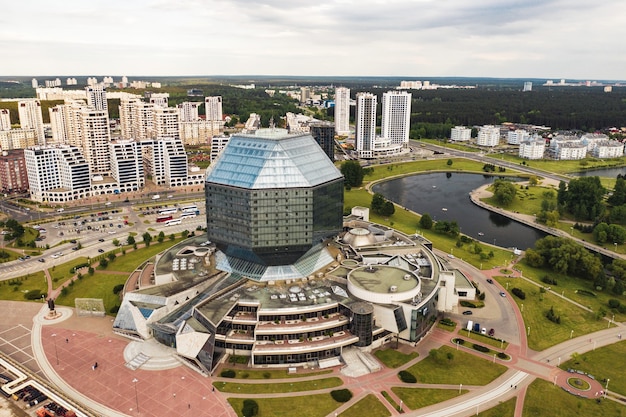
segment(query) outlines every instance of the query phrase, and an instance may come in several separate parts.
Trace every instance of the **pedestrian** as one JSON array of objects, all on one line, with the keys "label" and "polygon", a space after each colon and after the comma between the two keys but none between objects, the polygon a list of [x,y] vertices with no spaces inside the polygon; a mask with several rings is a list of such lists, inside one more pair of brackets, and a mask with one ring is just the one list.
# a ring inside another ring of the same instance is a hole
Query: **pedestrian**
[{"label": "pedestrian", "polygon": [[191,409],[191,406],[189,402],[188,405],[188,409]]},{"label": "pedestrian", "polygon": [[215,390],[215,387],[212,387],[212,392],[216,391]]},{"label": "pedestrian", "polygon": [[94,365],[94,371],[96,368],[97,370],[98,364],[96,361]]},{"label": "pedestrian", "polygon": [[515,389],[517,389],[517,385],[515,385]]},{"label": "pedestrian", "polygon": [[65,339],[67,344],[68,342],[69,344],[69,339],[68,338]]}]

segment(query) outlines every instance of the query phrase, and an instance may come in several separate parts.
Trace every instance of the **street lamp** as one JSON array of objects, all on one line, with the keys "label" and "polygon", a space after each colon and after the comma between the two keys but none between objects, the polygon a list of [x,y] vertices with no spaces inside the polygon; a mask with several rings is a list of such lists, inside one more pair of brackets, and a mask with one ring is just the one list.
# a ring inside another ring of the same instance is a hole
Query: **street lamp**
[{"label": "street lamp", "polygon": [[461,394],[462,388],[462,382],[459,387],[459,394]]},{"label": "street lamp", "polygon": [[[525,311],[524,310],[524,306],[522,302],[521,304],[521,312]],[[508,291],[508,288],[507,289]]]},{"label": "street lamp", "polygon": [[558,357],[557,366],[557,367],[560,366],[561,361],[561,357]]},{"label": "street lamp", "polygon": [[605,399],[606,399],[608,392],[608,388],[610,380],[611,379],[607,379],[605,390],[605,396],[604,394]]},{"label": "street lamp", "polygon": [[571,340],[573,336],[573,332],[575,331],[571,330],[570,334],[570,338]]},{"label": "street lamp", "polygon": [[528,326],[527,331],[527,336],[530,336],[530,332],[531,328],[532,327]]},{"label": "street lamp", "polygon": [[[403,406],[403,400],[400,400],[400,410],[398,411],[402,412]],[[607,383],[607,388],[608,386],[608,381]]]},{"label": "street lamp", "polygon": [[57,336],[56,333],[53,333],[52,335],[54,343],[55,353],[56,361],[56,365],[59,365],[58,350],[57,351],[56,336]]},{"label": "street lamp", "polygon": [[617,244],[618,243],[614,242],[615,250],[616,253],[617,251]]},{"label": "street lamp", "polygon": [[135,394],[136,400],[136,407],[138,412],[139,412],[138,397],[137,389],[137,385],[138,379],[134,378],[132,381],[134,385]]}]

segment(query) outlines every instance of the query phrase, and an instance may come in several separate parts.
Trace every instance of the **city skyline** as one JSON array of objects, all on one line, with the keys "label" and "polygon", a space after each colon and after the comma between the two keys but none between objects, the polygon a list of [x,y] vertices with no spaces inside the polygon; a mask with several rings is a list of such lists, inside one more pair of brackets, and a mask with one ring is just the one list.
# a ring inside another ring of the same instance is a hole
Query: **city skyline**
[{"label": "city skyline", "polygon": [[0,48],[9,59],[3,62],[2,75],[24,76],[41,74],[76,75],[176,76],[211,75],[378,76],[425,76],[621,80],[626,59],[620,52],[626,30],[619,20],[626,10],[626,4],[615,0],[593,3],[585,0],[563,1],[480,0],[470,4],[457,0],[449,2],[397,0],[393,2],[355,1],[310,3],[270,0],[259,6],[240,1],[199,0],[194,2],[151,1],[121,2],[78,2],[74,0],[60,4],[38,1],[6,4],[0,17]]}]

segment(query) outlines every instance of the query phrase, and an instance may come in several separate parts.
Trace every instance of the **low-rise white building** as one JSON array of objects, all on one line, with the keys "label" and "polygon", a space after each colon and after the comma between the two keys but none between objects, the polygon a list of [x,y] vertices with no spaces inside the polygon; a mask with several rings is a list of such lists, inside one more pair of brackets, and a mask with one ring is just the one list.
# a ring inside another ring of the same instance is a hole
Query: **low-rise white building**
[{"label": "low-rise white building", "polygon": [[518,129],[514,131],[509,131],[507,135],[507,143],[511,145],[519,145],[524,141],[529,139],[530,137],[530,133],[522,129]]},{"label": "low-rise white building", "polygon": [[618,141],[612,140],[605,140],[603,141],[596,142],[594,147],[591,153],[594,157],[603,159],[608,158],[613,158],[622,157],[624,154],[624,144]]},{"label": "low-rise white building", "polygon": [[554,158],[560,160],[574,160],[585,159],[587,152],[587,148],[584,144],[580,143],[562,143],[559,147],[555,149]]},{"label": "low-rise white building", "polygon": [[544,158],[545,149],[546,147],[545,142],[542,138],[538,137],[533,137],[535,138],[523,140],[520,144],[519,153],[519,157],[526,159],[536,160]]},{"label": "low-rise white building", "polygon": [[471,138],[471,129],[464,126],[456,126],[451,129],[451,138],[450,136],[451,141],[469,141]]},{"label": "low-rise white building", "polygon": [[477,140],[477,145],[482,146],[490,147],[494,147],[499,144],[500,136],[500,128],[496,126],[490,125],[485,125],[480,128],[478,133]]}]

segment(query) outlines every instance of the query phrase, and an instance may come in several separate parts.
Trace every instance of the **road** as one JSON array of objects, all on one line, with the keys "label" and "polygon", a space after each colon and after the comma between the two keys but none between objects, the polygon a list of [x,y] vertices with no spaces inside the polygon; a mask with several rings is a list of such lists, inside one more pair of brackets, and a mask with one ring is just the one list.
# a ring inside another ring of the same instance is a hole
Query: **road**
[{"label": "road", "polygon": [[[167,235],[174,233],[179,234],[185,230],[192,231],[199,226],[204,228],[207,224],[204,214],[204,202],[199,200],[197,206],[202,213],[194,218],[185,218],[180,225],[167,226],[163,223],[156,223],[157,213],[140,217],[138,211],[142,206],[120,202],[98,208],[92,206],[95,218],[85,213],[85,207],[67,208],[60,217],[58,212],[44,213],[42,219],[35,222],[46,231],[40,235],[47,237],[37,245],[49,245],[50,249],[43,249],[41,255],[31,257],[25,260],[16,260],[0,264],[0,280],[6,280],[41,271],[43,267],[50,268],[63,264],[78,256],[93,258],[114,249],[113,240],[125,241],[132,232],[137,241],[142,241],[141,236],[146,232],[150,232],[153,236],[162,231]],[[86,225],[93,225],[99,230],[88,230]],[[185,201],[196,196],[191,194],[186,196]],[[98,210],[102,213],[106,211],[107,215],[97,216]],[[176,200],[169,200],[170,205],[176,204]],[[126,217],[130,226],[123,224]],[[80,242],[80,249],[75,250],[71,249],[76,247]],[[88,221],[84,225],[80,226],[82,220]],[[164,204],[154,202],[155,206]],[[115,210],[119,212],[110,213]],[[104,220],[94,220],[100,218]]]}]

